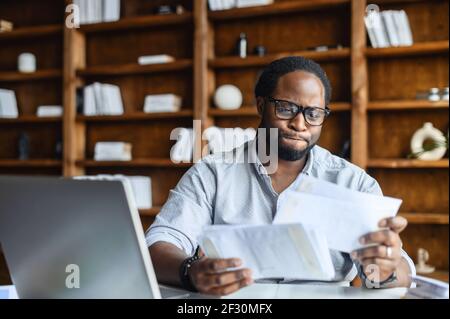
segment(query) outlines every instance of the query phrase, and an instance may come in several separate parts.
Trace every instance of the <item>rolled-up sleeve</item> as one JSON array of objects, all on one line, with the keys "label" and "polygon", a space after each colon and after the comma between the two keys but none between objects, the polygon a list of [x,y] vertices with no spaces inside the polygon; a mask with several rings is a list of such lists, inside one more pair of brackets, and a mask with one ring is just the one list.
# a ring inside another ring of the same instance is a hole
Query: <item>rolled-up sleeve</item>
[{"label": "rolled-up sleeve", "polygon": [[189,256],[194,253],[197,246],[197,239],[204,227],[212,223],[213,203],[216,186],[216,175],[212,164],[206,157],[187,171],[180,180],[174,189],[170,191],[168,199],[157,216],[154,222],[146,233],[146,241],[148,246],[161,241],[170,243],[185,251]]}]

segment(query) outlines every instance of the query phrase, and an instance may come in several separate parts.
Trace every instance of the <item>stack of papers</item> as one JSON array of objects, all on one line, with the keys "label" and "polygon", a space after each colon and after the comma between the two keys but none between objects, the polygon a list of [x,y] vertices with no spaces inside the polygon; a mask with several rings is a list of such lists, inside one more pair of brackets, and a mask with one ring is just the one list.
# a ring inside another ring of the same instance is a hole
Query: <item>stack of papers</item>
[{"label": "stack of papers", "polygon": [[40,117],[61,117],[63,114],[63,107],[59,105],[44,105],[42,106],[38,106],[37,111],[37,116]]},{"label": "stack of papers", "polygon": [[154,55],[140,56],[138,59],[138,64],[141,65],[158,64],[174,62],[175,58],[172,56],[166,54],[162,54],[160,55]]},{"label": "stack of papers", "polygon": [[449,299],[449,284],[438,280],[421,276],[412,276],[412,279],[416,286],[415,288],[409,288],[405,298],[410,299]]},{"label": "stack of papers", "polygon": [[130,143],[120,142],[98,142],[95,144],[94,159],[97,161],[131,161],[132,157],[132,146]]},{"label": "stack of papers", "polygon": [[157,94],[153,95],[147,95],[145,99],[144,112],[148,113],[159,112],[176,112],[180,110],[182,103],[182,99],[180,96],[173,94]]},{"label": "stack of papers", "polygon": [[251,269],[253,278],[259,279],[285,278],[311,280],[331,280],[335,275],[334,268],[325,238],[319,231],[297,224],[290,225],[273,225],[239,226],[216,225],[207,227],[199,240],[200,245],[206,256],[210,258],[240,258],[243,262],[243,267]]}]

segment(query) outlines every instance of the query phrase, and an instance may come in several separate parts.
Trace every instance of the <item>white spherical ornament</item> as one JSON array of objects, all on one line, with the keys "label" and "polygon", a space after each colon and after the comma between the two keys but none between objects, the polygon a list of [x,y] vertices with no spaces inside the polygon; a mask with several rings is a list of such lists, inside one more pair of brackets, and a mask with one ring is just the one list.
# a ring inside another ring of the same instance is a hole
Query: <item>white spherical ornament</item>
[{"label": "white spherical ornament", "polygon": [[[438,160],[442,158],[445,154],[447,149],[445,145],[446,139],[443,133],[437,129],[433,127],[432,123],[427,122],[423,126],[415,132],[411,140],[411,149],[414,154],[420,154],[416,157],[421,160]],[[429,151],[425,151],[423,145],[426,140],[431,140],[436,143],[436,147]]]},{"label": "white spherical ornament", "polygon": [[218,88],[217,89],[214,95],[214,102],[217,107],[224,110],[233,110],[237,109],[241,106],[243,101],[243,97],[241,91],[237,87],[233,85],[227,84],[228,85],[223,85]]}]

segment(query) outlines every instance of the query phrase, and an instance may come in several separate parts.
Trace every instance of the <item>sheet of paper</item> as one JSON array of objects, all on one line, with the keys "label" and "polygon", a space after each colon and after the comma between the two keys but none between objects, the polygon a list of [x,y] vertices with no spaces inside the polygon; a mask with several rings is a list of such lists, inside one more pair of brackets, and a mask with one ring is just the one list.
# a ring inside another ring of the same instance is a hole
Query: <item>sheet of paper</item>
[{"label": "sheet of paper", "polygon": [[206,228],[199,240],[202,249],[209,258],[242,258],[243,266],[252,270],[254,279],[269,278],[295,278],[309,280],[331,280],[334,276],[334,268],[325,237],[316,230],[312,230],[297,224],[289,225],[268,225],[248,226],[215,225]]},{"label": "sheet of paper", "polygon": [[377,200],[358,199],[356,194],[352,201],[346,200],[342,200],[295,191],[288,191],[284,200],[274,219],[274,224],[282,224],[299,223],[321,231],[326,236],[329,248],[348,253],[356,249],[363,247],[359,242],[359,238],[367,233],[379,230],[378,224],[381,219],[395,216],[401,204],[401,200],[396,200],[396,206],[391,199],[386,199],[381,196],[377,196]]},{"label": "sheet of paper", "polygon": [[13,286],[0,286],[0,300],[5,299],[18,299],[17,293],[15,287]]}]

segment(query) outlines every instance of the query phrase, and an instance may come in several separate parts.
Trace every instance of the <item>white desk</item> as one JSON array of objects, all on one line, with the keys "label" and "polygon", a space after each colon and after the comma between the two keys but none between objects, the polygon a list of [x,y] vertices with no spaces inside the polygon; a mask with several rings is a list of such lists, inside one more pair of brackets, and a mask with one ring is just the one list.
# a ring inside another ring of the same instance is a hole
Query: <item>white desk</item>
[{"label": "white desk", "polygon": [[[330,286],[326,286],[282,284],[254,284],[254,285],[244,288],[235,293],[221,298],[224,299],[400,299],[406,294],[407,288],[380,289],[364,289],[348,287]],[[17,298],[14,287],[11,286],[7,287],[0,287],[0,298],[6,295],[2,293],[7,289],[13,299]],[[189,299],[203,299],[212,297],[199,294],[191,294]]]}]

